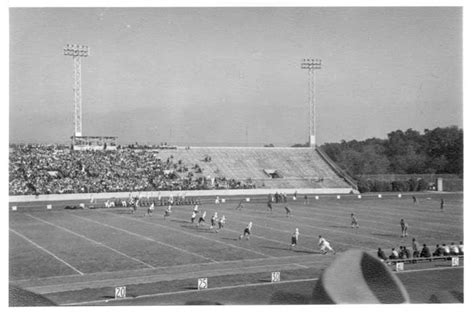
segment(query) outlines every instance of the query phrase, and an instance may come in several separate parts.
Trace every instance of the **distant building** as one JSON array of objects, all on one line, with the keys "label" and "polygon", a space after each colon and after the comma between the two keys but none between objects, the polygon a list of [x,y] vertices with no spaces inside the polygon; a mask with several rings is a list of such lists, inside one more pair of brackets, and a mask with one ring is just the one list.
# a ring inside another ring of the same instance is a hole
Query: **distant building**
[{"label": "distant building", "polygon": [[72,141],[71,146],[73,150],[77,150],[81,151],[88,150],[117,150],[117,137],[113,136],[72,136],[71,139]]}]

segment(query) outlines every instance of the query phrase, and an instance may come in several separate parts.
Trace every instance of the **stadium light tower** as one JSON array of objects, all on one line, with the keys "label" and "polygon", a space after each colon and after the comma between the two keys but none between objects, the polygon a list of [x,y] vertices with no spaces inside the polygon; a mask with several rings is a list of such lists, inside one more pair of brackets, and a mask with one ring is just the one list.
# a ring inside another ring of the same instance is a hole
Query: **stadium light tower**
[{"label": "stadium light tower", "polygon": [[77,45],[67,44],[64,48],[64,55],[73,57],[73,76],[74,84],[73,88],[74,94],[74,136],[82,137],[82,102],[81,79],[81,58],[89,56],[89,47],[84,45]]},{"label": "stadium light tower", "polygon": [[309,78],[309,101],[310,121],[309,125],[310,133],[310,137],[309,142],[311,147],[316,147],[316,129],[315,125],[316,121],[315,113],[316,109],[315,92],[315,70],[321,69],[321,59],[303,59],[301,65],[302,69],[308,70]]}]

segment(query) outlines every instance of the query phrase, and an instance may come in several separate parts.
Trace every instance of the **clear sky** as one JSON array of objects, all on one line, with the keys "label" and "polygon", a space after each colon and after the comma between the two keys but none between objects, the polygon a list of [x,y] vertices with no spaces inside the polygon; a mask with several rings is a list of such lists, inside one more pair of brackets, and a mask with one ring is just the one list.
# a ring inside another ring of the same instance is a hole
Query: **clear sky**
[{"label": "clear sky", "polygon": [[91,55],[82,61],[83,135],[117,135],[120,143],[154,143],[167,142],[188,145],[261,145],[267,143],[282,145],[307,142],[309,130],[308,73],[300,68],[301,58],[322,58],[323,66],[316,76],[317,99],[317,144],[375,137],[384,138],[389,131],[412,128],[418,130],[455,125],[462,127],[462,9],[446,7],[430,8],[401,7],[381,8],[299,8],[61,8],[10,8],[10,142],[46,142],[67,143],[73,132],[72,58],[63,55],[63,47],[68,43],[90,45]]}]

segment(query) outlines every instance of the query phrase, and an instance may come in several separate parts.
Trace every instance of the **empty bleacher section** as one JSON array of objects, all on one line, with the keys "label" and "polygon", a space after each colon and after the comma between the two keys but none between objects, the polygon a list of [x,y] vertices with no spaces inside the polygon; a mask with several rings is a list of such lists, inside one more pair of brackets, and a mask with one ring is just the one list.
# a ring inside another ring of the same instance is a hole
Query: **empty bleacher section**
[{"label": "empty bleacher section", "polygon": [[309,148],[271,148],[203,147],[142,150],[93,151],[72,152],[66,149],[38,145],[18,147],[10,151],[9,180],[9,195],[29,195],[74,194],[142,191],[167,191],[233,189],[239,190],[286,189],[317,189],[319,193],[348,193],[354,188],[319,152]]},{"label": "empty bleacher section", "polygon": [[[186,164],[199,163],[202,169],[202,174],[207,177],[224,177],[244,181],[248,179],[255,183],[256,188],[351,188],[344,178],[337,174],[333,169],[314,149],[306,148],[261,148],[235,147],[217,148],[208,147],[204,148],[177,149],[171,152],[176,160],[181,160]],[[278,178],[272,178],[265,170],[273,170],[278,173]],[[156,156],[165,158],[170,152],[161,150]],[[208,157],[207,162],[204,160]]]}]

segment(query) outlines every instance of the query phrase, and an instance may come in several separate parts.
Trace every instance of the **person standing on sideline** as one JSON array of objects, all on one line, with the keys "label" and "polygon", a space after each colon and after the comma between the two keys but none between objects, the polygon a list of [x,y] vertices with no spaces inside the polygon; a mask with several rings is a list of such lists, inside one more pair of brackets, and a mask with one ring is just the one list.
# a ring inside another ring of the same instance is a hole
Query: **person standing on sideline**
[{"label": "person standing on sideline", "polygon": [[412,239],[412,243],[413,257],[415,258],[419,257],[420,253],[420,246],[418,242],[417,242],[415,238]]}]

